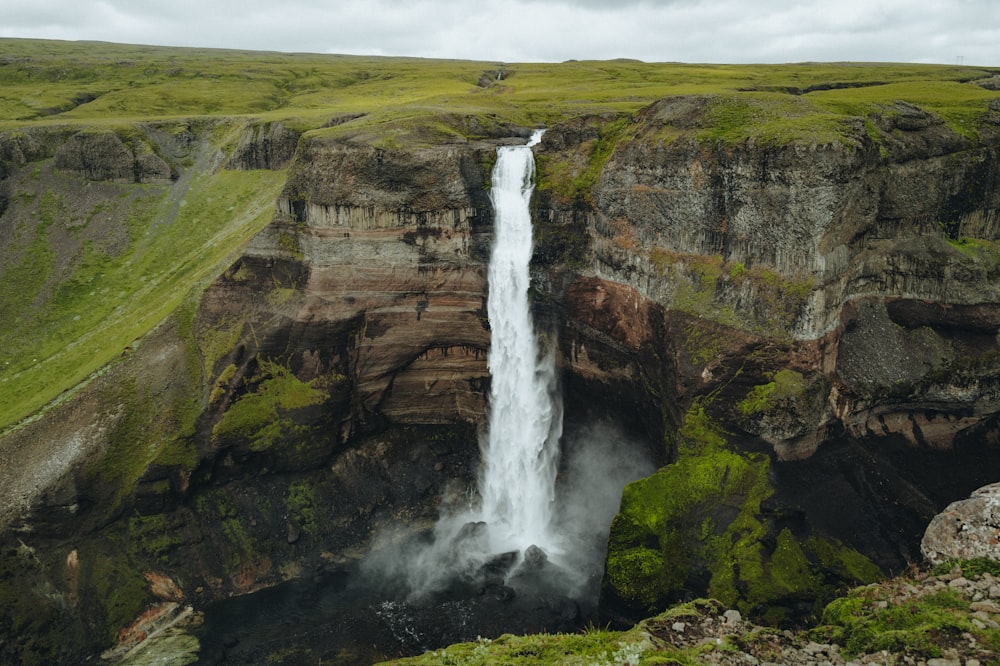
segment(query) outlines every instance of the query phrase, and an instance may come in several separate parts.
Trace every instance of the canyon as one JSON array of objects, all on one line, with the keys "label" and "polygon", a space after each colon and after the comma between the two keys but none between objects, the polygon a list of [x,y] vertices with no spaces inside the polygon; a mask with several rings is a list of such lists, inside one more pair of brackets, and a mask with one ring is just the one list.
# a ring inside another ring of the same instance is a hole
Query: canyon
[{"label": "canyon", "polygon": [[[494,226],[489,180],[499,146],[527,141],[527,123],[444,118],[454,132],[383,144],[349,128],[364,118],[346,113],[315,132],[288,122],[247,118],[147,121],[111,129],[55,124],[0,130],[0,223],[7,272],[44,236],[57,256],[50,280],[30,295],[30,304],[60,303],[63,279],[92,292],[139,237],[141,211],[157,204],[149,235],[224,211],[260,221],[205,244],[218,249],[190,292],[137,337],[46,409],[0,435],[0,658],[18,663],[76,663],[117,645],[124,651],[150,630],[142,622],[290,585],[324,586],[355,570],[375,548],[431,532],[441,513],[474,495],[491,379],[487,272]],[[531,309],[535,328],[552,349],[565,412],[560,479],[567,484],[592,438],[610,451],[598,464],[612,466],[618,457],[649,461],[611,504],[599,545],[603,567],[593,584],[589,620],[627,626],[676,603],[709,596],[759,622],[788,627],[817,616],[840,589],[893,576],[920,562],[924,528],[949,504],[998,479],[1000,404],[1000,98],[992,97],[965,129],[914,103],[893,100],[846,119],[835,138],[784,141],[706,137],[726,99],[704,93],[657,98],[633,113],[587,112],[553,120],[534,151],[538,184],[532,199]],[[100,251],[110,263],[81,278]],[[356,653],[357,663],[395,655]],[[503,85],[518,84],[514,67]]]}]

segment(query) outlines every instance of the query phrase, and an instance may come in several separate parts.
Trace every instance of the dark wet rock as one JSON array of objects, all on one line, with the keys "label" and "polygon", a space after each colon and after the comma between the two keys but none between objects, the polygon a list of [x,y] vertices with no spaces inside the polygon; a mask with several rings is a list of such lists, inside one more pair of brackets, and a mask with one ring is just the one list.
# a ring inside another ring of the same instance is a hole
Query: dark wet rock
[{"label": "dark wet rock", "polygon": [[530,569],[538,569],[544,567],[548,560],[548,557],[544,550],[535,545],[530,545],[525,551],[523,557],[523,567]]},{"label": "dark wet rock", "polygon": [[294,156],[301,133],[289,129],[280,122],[253,124],[242,133],[227,164],[227,168],[248,170],[257,169],[269,169],[276,170],[286,168]]}]

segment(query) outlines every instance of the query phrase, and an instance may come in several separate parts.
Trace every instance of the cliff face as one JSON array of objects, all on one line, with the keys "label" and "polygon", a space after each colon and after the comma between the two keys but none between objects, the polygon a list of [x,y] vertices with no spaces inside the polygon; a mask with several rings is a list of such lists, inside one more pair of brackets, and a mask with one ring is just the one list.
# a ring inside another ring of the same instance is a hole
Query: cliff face
[{"label": "cliff face", "polygon": [[[931,115],[902,103],[869,120],[878,130],[854,136],[854,145],[712,147],[681,140],[667,143],[656,135],[666,127],[696,121],[697,103],[685,99],[659,102],[639,117],[630,139],[610,156],[594,188],[594,270],[618,282],[630,284],[664,306],[784,342],[813,357],[800,368],[829,377],[831,418],[856,437],[896,434],[916,445],[950,449],[958,435],[996,412],[995,373],[990,370],[995,350],[997,261],[993,241],[998,238],[997,213],[1000,208],[1000,171],[996,141],[1000,115],[995,109],[984,119],[977,143],[956,134]],[[752,425],[787,459],[811,453],[795,449],[793,438],[758,421]]]},{"label": "cliff face", "polygon": [[[670,97],[629,119],[585,118],[550,128],[540,147],[533,291],[536,322],[558,347],[569,433],[612,420],[669,466],[629,488],[612,532],[602,605],[610,618],[627,618],[681,598],[708,593],[779,622],[800,615],[840,584],[897,569],[918,558],[919,536],[934,513],[987,481],[1000,458],[996,430],[1000,396],[997,217],[1000,206],[1000,108],[986,114],[973,141],[928,114],[901,104],[858,123],[850,141],[829,145],[712,143],[695,138],[711,99]],[[8,453],[44,440],[74,453],[48,469],[30,509],[9,517],[3,539],[0,626],[12,637],[0,654],[69,660],[104,647],[152,601],[169,601],[147,581],[172,578],[186,599],[200,605],[360,558],[378,528],[431,526],[445,492],[466,490],[474,479],[489,376],[485,278],[493,218],[487,191],[495,144],[469,142],[388,150],[264,124],[247,128],[212,159],[213,169],[289,169],[269,223],[194,303],[71,401],[0,442]],[[1,144],[9,182],[43,159],[76,177],[162,186],[185,179],[184,161],[147,157],[134,141],[66,134],[35,156],[26,138]],[[61,612],[76,638],[64,643],[51,619]],[[113,591],[101,585],[110,575],[124,582]]]},{"label": "cliff face", "polygon": [[[971,141],[919,109],[900,103],[861,122],[848,142],[823,145],[721,144],[692,139],[690,129],[704,127],[709,98],[670,98],[653,105],[630,122],[584,121],[551,130],[539,158],[544,168],[540,209],[543,261],[569,263],[594,280],[632,287],[630,298],[646,309],[653,303],[668,313],[665,338],[674,346],[678,372],[674,407],[684,414],[676,438],[667,441],[678,463],[626,496],[612,532],[604,599],[606,612],[639,615],[660,604],[705,592],[749,609],[779,606],[801,613],[801,591],[864,575],[829,554],[846,544],[891,571],[919,558],[916,542],[945,497],[958,497],[989,481],[997,456],[997,305],[998,110],[994,104]],[[720,477],[714,488],[687,487],[693,475],[715,476],[717,464],[731,472],[733,451],[747,464],[771,467],[766,476]],[[803,546],[793,557],[782,543],[788,529]],[[830,580],[796,578],[793,571],[826,570]],[[689,493],[694,504],[671,509],[676,492]],[[733,547],[713,546],[706,530]],[[568,235],[585,239],[567,252]],[[579,245],[589,248],[588,261],[579,262]],[[826,540],[827,546],[807,546],[815,539]]]},{"label": "cliff face", "polygon": [[[244,257],[205,295],[200,320],[205,327],[234,326],[245,317],[253,335],[234,380],[241,381],[247,366],[260,353],[283,360],[303,381],[334,373],[350,384],[351,396],[339,437],[343,441],[378,419],[415,424],[477,423],[484,410],[481,385],[487,375],[485,363],[488,335],[484,309],[486,244],[491,212],[483,186],[481,161],[490,149],[428,149],[422,152],[395,154],[315,141],[305,145],[278,202],[275,222],[252,242]],[[256,305],[246,317],[247,301]]]}]

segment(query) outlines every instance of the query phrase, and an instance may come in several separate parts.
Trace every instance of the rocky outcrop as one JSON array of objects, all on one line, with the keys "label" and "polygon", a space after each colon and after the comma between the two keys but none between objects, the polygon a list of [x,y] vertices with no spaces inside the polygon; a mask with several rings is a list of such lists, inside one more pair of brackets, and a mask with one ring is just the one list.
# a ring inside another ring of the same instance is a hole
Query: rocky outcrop
[{"label": "rocky outcrop", "polygon": [[59,146],[55,153],[55,167],[91,180],[102,181],[132,182],[169,181],[172,174],[170,166],[154,151],[152,146],[137,134],[132,136],[129,147],[115,131],[84,131],[75,135],[68,141]]},{"label": "rocky outcrop", "polygon": [[446,660],[478,659],[490,663],[502,663],[525,653],[550,655],[560,663],[609,663],[624,664],[668,662],[728,666],[748,664],[806,666],[821,664],[860,666],[864,664],[908,663],[917,666],[974,666],[993,663],[1000,656],[993,636],[1000,626],[1000,586],[996,567],[983,567],[981,562],[968,562],[947,572],[916,572],[885,583],[855,588],[826,607],[822,615],[804,626],[779,631],[773,627],[759,625],[714,599],[696,599],[676,606],[625,631],[594,634],[504,636],[497,640],[481,639],[412,657],[382,662],[398,666],[427,666]]},{"label": "rocky outcrop", "polygon": [[280,122],[252,124],[241,135],[227,163],[227,168],[244,170],[261,169],[277,170],[286,168],[294,156],[301,134],[290,129]]},{"label": "rocky outcrop", "polygon": [[[634,135],[617,143],[593,187],[595,258],[601,271],[618,281],[638,283],[650,297],[662,303],[684,305],[675,282],[657,279],[657,250],[683,256],[719,256],[724,264],[771,268],[786,279],[807,278],[817,280],[807,306],[780,327],[800,339],[818,339],[841,324],[840,310],[847,301],[867,296],[911,298],[970,305],[982,302],[982,281],[996,278],[989,263],[965,261],[946,238],[997,239],[1000,181],[996,147],[987,141],[974,145],[929,114],[902,104],[871,121],[882,126],[877,145],[860,129],[850,142],[813,145],[706,144],[683,136],[666,144],[655,137],[666,128],[702,127],[709,99],[669,98],[648,108],[623,131]],[[717,305],[744,306],[755,297],[738,289],[720,296]],[[631,241],[646,252],[629,252]]]},{"label": "rocky outcrop", "polygon": [[992,484],[976,490],[968,499],[952,503],[931,521],[922,539],[921,550],[925,558],[935,565],[950,560],[969,560],[982,557],[1000,562],[1000,484]]},{"label": "rocky outcrop", "polygon": [[[479,162],[490,146],[474,150],[450,148],[396,153],[312,140],[302,151],[281,197],[275,222],[251,243],[243,259],[205,296],[202,319],[206,326],[243,317],[253,325],[255,341],[246,340],[245,360],[260,354],[279,356],[301,377],[308,380],[332,371],[351,385],[349,423],[342,424],[344,440],[363,424],[385,419],[398,423],[475,423],[482,417],[488,331],[485,315],[485,233],[491,218]],[[282,293],[262,301],[260,293]],[[249,317],[244,304],[257,303]]]}]

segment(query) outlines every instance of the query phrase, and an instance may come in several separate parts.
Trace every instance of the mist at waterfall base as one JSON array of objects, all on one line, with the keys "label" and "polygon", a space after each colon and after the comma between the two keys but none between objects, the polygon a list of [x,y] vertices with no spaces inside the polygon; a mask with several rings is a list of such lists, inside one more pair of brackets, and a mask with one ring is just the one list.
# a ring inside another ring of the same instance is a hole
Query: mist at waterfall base
[{"label": "mist at waterfall base", "polygon": [[562,442],[565,450],[556,485],[553,518],[545,546],[522,539],[523,548],[495,533],[466,495],[458,494],[444,500],[441,518],[432,532],[401,537],[385,535],[362,565],[364,575],[387,596],[392,596],[416,606],[433,604],[441,600],[494,593],[511,600],[514,594],[547,598],[558,604],[571,600],[581,617],[594,613],[601,580],[610,526],[619,506],[622,489],[627,483],[655,472],[656,468],[643,444],[628,440],[615,425],[602,423],[589,427],[574,440]]}]

